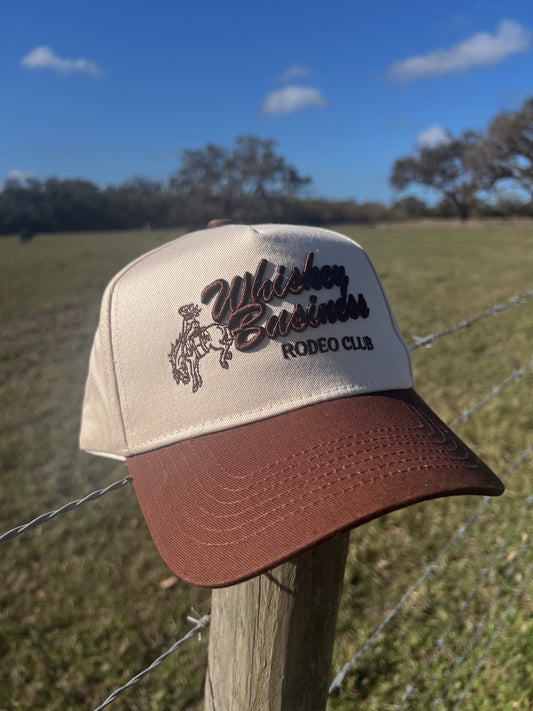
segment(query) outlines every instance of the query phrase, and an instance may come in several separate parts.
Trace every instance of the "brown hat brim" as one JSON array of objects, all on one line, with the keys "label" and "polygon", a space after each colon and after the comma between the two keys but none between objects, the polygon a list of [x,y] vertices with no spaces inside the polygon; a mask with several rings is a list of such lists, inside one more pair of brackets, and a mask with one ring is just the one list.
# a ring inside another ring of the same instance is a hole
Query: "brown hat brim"
[{"label": "brown hat brim", "polygon": [[143,513],[157,548],[170,569],[187,582],[208,587],[219,587],[236,583],[256,575],[342,531],[355,527],[386,513],[423,500],[460,494],[501,495],[505,488],[498,478],[435,414],[413,390],[397,390],[326,401],[246,425],[191,439],[129,458],[127,463]]}]

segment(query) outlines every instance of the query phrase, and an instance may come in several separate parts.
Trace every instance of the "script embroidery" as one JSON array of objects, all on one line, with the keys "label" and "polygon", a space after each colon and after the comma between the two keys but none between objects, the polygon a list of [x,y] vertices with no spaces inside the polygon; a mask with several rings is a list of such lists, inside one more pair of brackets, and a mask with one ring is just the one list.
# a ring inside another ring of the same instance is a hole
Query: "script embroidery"
[{"label": "script embroidery", "polygon": [[[206,304],[213,301],[211,313],[213,322],[202,327],[198,319],[202,308],[193,302],[180,307],[178,311],[182,318],[181,332],[172,345],[168,355],[174,379],[178,385],[191,383],[193,394],[204,384],[200,372],[200,360],[213,351],[219,351],[219,365],[226,370],[232,357],[231,346],[244,353],[258,347],[265,337],[272,339],[286,336],[292,332],[300,333],[309,327],[315,329],[323,325],[346,322],[350,319],[368,318],[370,310],[362,292],[356,296],[348,291],[349,279],[344,266],[335,264],[318,267],[314,264],[314,252],[308,252],[302,269],[294,265],[290,271],[283,265],[278,265],[272,279],[264,277],[268,263],[265,258],[259,261],[254,275],[247,271],[242,276],[236,275],[229,284],[224,278],[216,279],[204,288],[201,294],[201,303]],[[337,351],[341,345],[344,350],[373,350],[373,344],[369,337],[357,338],[357,344],[352,336],[345,336],[340,342],[331,335],[328,339],[321,337],[282,344],[282,351],[284,359]],[[267,305],[276,299],[283,300],[290,295],[300,296],[306,291],[330,290],[339,288],[340,296],[319,302],[319,298],[315,293],[308,295],[308,303],[296,303],[290,311],[283,309],[267,315]]]},{"label": "script embroidery", "polygon": [[[212,317],[215,323],[226,325],[234,339],[235,347],[241,351],[248,351],[258,346],[266,336],[272,339],[287,335],[291,331],[301,332],[308,327],[315,328],[328,323],[344,322],[350,319],[367,318],[370,311],[362,292],[356,297],[348,291],[349,279],[343,265],[325,265],[320,268],[314,265],[314,252],[308,252],[302,271],[295,265],[287,276],[285,265],[278,265],[276,274],[272,280],[264,278],[267,260],[260,260],[254,276],[246,270],[243,277],[236,275],[230,285],[225,279],[217,279],[203,289],[201,296],[202,303],[207,304],[214,298]],[[318,304],[317,295],[310,295],[308,305],[296,304],[290,313],[285,309],[265,319],[266,307],[274,298],[283,299],[290,293],[296,295],[308,290],[331,289],[336,286],[340,291],[340,297]]]}]

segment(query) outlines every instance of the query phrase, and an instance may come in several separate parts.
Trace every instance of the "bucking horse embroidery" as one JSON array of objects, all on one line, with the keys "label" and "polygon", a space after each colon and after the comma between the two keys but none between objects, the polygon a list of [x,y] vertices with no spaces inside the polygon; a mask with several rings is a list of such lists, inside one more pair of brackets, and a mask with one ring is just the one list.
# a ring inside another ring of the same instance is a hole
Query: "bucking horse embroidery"
[{"label": "bucking horse embroidery", "polygon": [[230,348],[233,343],[233,337],[227,328],[215,323],[205,326],[201,326],[198,317],[202,309],[192,303],[181,307],[178,311],[182,318],[182,331],[172,345],[168,356],[172,369],[173,376],[177,384],[183,383],[185,386],[192,382],[192,390],[195,394],[203,383],[199,367],[199,361],[211,351],[220,351],[219,362],[222,368],[229,369],[228,361],[233,357]]}]

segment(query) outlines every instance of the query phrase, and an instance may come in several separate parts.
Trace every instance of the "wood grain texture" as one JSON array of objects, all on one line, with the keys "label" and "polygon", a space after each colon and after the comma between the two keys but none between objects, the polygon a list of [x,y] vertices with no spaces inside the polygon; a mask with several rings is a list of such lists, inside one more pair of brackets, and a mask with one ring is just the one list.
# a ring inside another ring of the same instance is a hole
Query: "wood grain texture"
[{"label": "wood grain texture", "polygon": [[205,711],[323,711],[326,707],[336,622],[349,537],[347,533],[326,542],[264,574],[236,586],[214,590],[212,596],[212,615],[205,695]]}]

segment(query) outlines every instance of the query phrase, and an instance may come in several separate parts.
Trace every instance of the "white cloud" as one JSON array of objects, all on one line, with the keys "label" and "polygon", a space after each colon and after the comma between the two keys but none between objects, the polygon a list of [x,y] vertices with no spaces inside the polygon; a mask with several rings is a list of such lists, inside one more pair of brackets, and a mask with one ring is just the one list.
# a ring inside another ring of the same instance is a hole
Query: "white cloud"
[{"label": "white cloud", "polygon": [[267,116],[276,117],[285,114],[308,108],[312,106],[323,107],[327,105],[327,101],[321,92],[315,88],[290,85],[279,90],[274,91],[267,95],[262,107],[262,113]]},{"label": "white cloud", "polygon": [[8,174],[6,180],[9,181],[13,181],[21,183],[26,182],[27,180],[37,177],[33,173],[21,170],[22,169],[12,169]]},{"label": "white cloud", "polygon": [[98,79],[101,75],[102,71],[94,61],[83,58],[74,59],[68,58],[61,58],[50,48],[46,46],[39,46],[34,49],[21,60],[21,65],[28,69],[49,69],[61,74],[84,74]]},{"label": "white cloud", "polygon": [[505,20],[500,23],[496,34],[478,33],[449,49],[437,50],[427,55],[413,56],[401,61],[393,63],[387,73],[389,78],[398,81],[408,81],[420,78],[439,75],[455,71],[464,70],[473,66],[485,66],[497,64],[509,55],[530,50],[533,39],[533,32],[523,27],[515,21]]},{"label": "white cloud", "polygon": [[277,81],[281,83],[287,84],[300,77],[305,77],[311,75],[311,71],[305,66],[300,64],[291,64],[277,77]]},{"label": "white cloud", "polygon": [[449,133],[444,130],[441,126],[435,124],[420,132],[417,136],[417,146],[420,148],[436,148],[436,147],[450,142],[451,138]]}]

